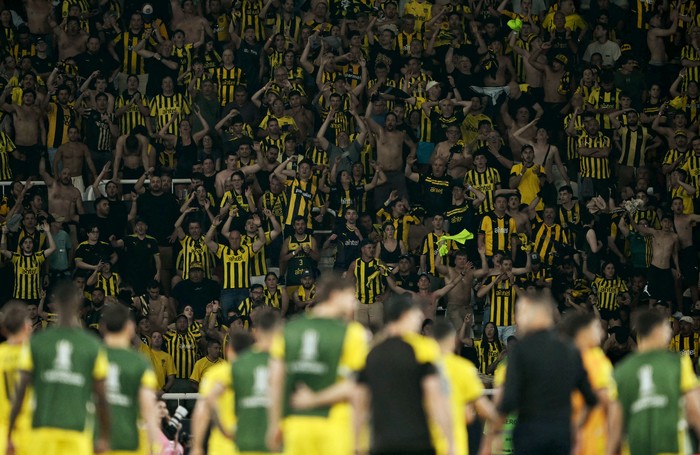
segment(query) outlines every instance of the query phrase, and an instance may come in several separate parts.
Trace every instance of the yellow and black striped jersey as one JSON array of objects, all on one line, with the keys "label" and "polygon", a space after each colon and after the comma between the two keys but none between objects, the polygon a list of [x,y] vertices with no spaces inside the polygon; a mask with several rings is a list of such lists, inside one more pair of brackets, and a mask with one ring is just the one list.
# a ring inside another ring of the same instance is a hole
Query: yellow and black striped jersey
[{"label": "yellow and black striped jersey", "polygon": [[145,65],[145,59],[134,50],[139,42],[143,39],[143,32],[138,33],[134,33],[129,30],[126,30],[116,36],[112,42],[115,48],[116,53],[119,57],[121,65],[121,72],[131,75],[138,75],[145,74],[146,70]]},{"label": "yellow and black striped jersey", "polygon": [[628,166],[637,168],[645,166],[645,156],[648,141],[652,140],[652,136],[648,131],[646,127],[640,125],[635,130],[628,126],[621,126],[617,131],[620,140],[621,150],[619,161],[620,165]]},{"label": "yellow and black striped jersey", "polygon": [[[620,108],[620,99],[621,89],[617,88],[612,91],[608,92],[601,87],[595,87],[592,90],[587,102],[593,109],[601,109],[616,110]],[[611,130],[612,128],[609,115],[602,113],[600,113],[596,116],[602,130]]]},{"label": "yellow and black striped jersey", "polygon": [[12,260],[14,276],[13,298],[20,300],[38,300],[42,289],[40,277],[41,275],[41,267],[45,260],[43,250],[30,255],[26,255],[22,253],[12,253]]},{"label": "yellow and black striped jersey", "polygon": [[163,335],[165,351],[172,357],[176,372],[176,378],[181,379],[189,379],[195,364],[200,357],[198,346],[198,342],[202,335],[201,331],[192,330],[182,333],[172,330]]},{"label": "yellow and black striped jersey", "polygon": [[484,235],[484,243],[486,251],[486,256],[490,257],[499,251],[508,251],[510,248],[510,236],[517,232],[516,221],[507,214],[500,217],[492,211],[485,214],[481,222],[479,233]]},{"label": "yellow and black striped jersey", "polygon": [[494,194],[501,182],[500,174],[495,168],[487,167],[484,172],[479,172],[475,169],[470,170],[465,174],[464,183],[465,187],[470,185],[483,193],[486,197],[484,201],[477,209],[477,214],[482,214],[487,213],[493,210],[494,198]]},{"label": "yellow and black striped jersey", "polygon": [[246,78],[241,69],[235,66],[228,68],[222,65],[214,69],[214,79],[217,85],[219,100],[222,107],[234,101],[234,92],[236,87],[245,83]]},{"label": "yellow and black striped jersey", "polygon": [[[580,173],[581,177],[586,177],[594,179],[607,179],[611,177],[610,162],[609,157],[580,156]],[[579,151],[582,147],[589,148],[610,147],[611,142],[609,138],[599,131],[597,137],[592,137],[586,134],[578,138],[578,145]]]},{"label": "yellow and black striped jersey", "polygon": [[149,106],[148,101],[145,97],[141,96],[138,103],[134,102],[134,96],[125,91],[115,99],[115,111],[125,107],[124,113],[120,115],[118,119],[120,130],[120,134],[129,134],[132,130],[138,126],[146,127],[146,117],[144,116],[141,108],[146,108],[147,110]]},{"label": "yellow and black striped jersey", "polygon": [[178,115],[178,119],[172,123],[166,133],[177,136],[179,135],[179,124],[181,120],[186,118],[191,113],[190,108],[190,104],[184,95],[178,93],[168,96],[161,94],[154,97],[150,103],[150,116],[156,119],[157,130],[159,130],[167,124],[171,116]]},{"label": "yellow and black striped jersey", "polygon": [[0,181],[11,181],[13,176],[11,167],[12,153],[16,148],[15,145],[8,135],[4,131],[0,133]]}]

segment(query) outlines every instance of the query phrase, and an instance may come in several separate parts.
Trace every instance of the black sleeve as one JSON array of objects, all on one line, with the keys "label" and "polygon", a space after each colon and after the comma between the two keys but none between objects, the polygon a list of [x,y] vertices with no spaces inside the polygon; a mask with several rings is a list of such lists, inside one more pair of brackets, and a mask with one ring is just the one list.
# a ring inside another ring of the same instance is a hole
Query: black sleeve
[{"label": "black sleeve", "polygon": [[598,401],[597,397],[594,392],[588,379],[588,376],[582,362],[579,352],[575,350],[574,355],[574,366],[576,370],[577,378],[576,387],[582,394],[586,403],[590,408],[596,405]]},{"label": "black sleeve", "polygon": [[520,370],[518,366],[521,349],[517,349],[517,346],[509,356],[507,365],[505,382],[502,389],[504,389],[502,399],[497,408],[498,412],[502,415],[507,415],[517,410],[518,406],[518,399],[520,392],[521,385]]},{"label": "black sleeve", "polygon": [[421,379],[438,373],[438,370],[435,364],[431,363],[424,363],[419,365],[419,376]]}]

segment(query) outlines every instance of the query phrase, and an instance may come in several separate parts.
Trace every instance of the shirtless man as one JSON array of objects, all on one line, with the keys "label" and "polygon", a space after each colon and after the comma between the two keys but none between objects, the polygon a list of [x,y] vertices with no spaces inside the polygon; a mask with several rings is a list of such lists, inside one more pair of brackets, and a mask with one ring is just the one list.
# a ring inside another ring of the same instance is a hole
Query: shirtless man
[{"label": "shirtless man", "polygon": [[650,57],[649,66],[657,67],[660,72],[666,70],[662,67],[667,63],[668,59],[664,43],[664,38],[675,34],[678,27],[680,2],[676,2],[676,8],[671,13],[672,24],[670,28],[666,29],[661,29],[662,21],[660,13],[654,14],[649,20],[649,29],[647,33],[647,45],[650,52]]},{"label": "shirtless man", "polygon": [[[79,215],[85,214],[82,198],[82,192],[73,186],[70,170],[65,166],[56,180],[46,172],[45,160],[42,156],[39,167],[39,172],[48,189],[48,204],[49,212],[55,217],[61,216],[68,220],[79,222]],[[74,245],[78,245],[76,225],[72,223],[69,224],[71,239]]]},{"label": "shirtless man", "polygon": [[59,147],[53,162],[53,175],[59,175],[61,170],[68,169],[72,182],[73,186],[79,190],[82,195],[85,191],[85,185],[83,179],[83,165],[86,164],[91,174],[93,182],[97,177],[97,173],[88,148],[84,143],[80,142],[80,132],[76,126],[70,126],[68,132],[68,137],[69,141]]},{"label": "shirtless man", "polygon": [[397,116],[392,112],[386,114],[384,127],[380,126],[372,117],[374,104],[369,102],[365,114],[365,119],[371,132],[377,136],[377,162],[384,170],[388,183],[374,190],[374,204],[377,208],[387,199],[392,190],[397,190],[400,197],[406,196],[406,186],[404,172],[403,147],[404,143],[410,148],[410,155],[415,156],[417,147],[404,131],[400,131],[396,129]]},{"label": "shirtless man", "polygon": [[678,255],[680,271],[684,282],[689,286],[693,302],[700,300],[700,293],[698,289],[698,263],[697,252],[693,244],[693,229],[700,221],[700,215],[696,214],[692,214],[688,215],[684,214],[684,206],[682,198],[673,198],[671,207],[673,214],[673,227],[678,237],[679,245],[679,251]]},{"label": "shirtless man", "polygon": [[[530,52],[523,47],[527,45],[525,41],[528,38],[523,35],[520,35],[524,38],[519,42],[517,40],[519,33],[515,31],[512,31],[509,36],[509,45],[512,50],[522,58],[522,62],[525,73],[525,82],[533,89],[541,91],[544,83],[543,73],[529,62]],[[530,42],[528,47],[531,49],[537,49],[542,44],[542,40],[538,36]]]},{"label": "shirtless man", "polygon": [[418,292],[415,292],[396,286],[393,276],[387,276],[387,282],[392,291],[398,294],[402,294],[407,293],[412,294],[413,298],[421,300],[424,304],[423,309],[425,319],[436,320],[437,302],[459,283],[463,281],[467,272],[464,270],[456,274],[455,278],[445,284],[445,286],[434,291],[430,292],[431,283],[430,276],[426,273],[421,273],[417,282]]},{"label": "shirtless man", "polygon": [[[531,233],[530,211],[528,207],[525,211],[521,211],[521,206],[522,204],[520,191],[512,190],[513,192],[508,196],[506,213],[514,219],[516,223],[516,228],[518,233],[526,233],[529,239]],[[539,198],[536,198],[535,205],[539,202]]]},{"label": "shirtless man", "polygon": [[[684,148],[687,143],[687,138],[692,138],[697,130],[697,122],[690,127],[687,127],[688,120],[684,112],[679,110],[672,114],[672,127],[667,127],[659,126],[669,104],[665,101],[661,106],[658,114],[652,122],[652,129],[664,137],[667,141],[669,148]],[[681,144],[677,143],[678,136],[684,136],[681,140]]]},{"label": "shirtless man", "polygon": [[292,91],[289,95],[289,109],[285,111],[285,115],[291,116],[295,120],[299,133],[299,137],[306,138],[314,130],[314,118],[313,114],[309,109],[305,108],[301,101],[302,100],[301,95],[298,91]]},{"label": "shirtless man", "polygon": [[511,150],[519,150],[522,145],[514,136],[515,132],[525,128],[522,134],[525,137],[534,137],[536,133],[536,125],[530,121],[530,112],[528,107],[522,106],[517,109],[515,116],[513,119],[508,112],[508,102],[502,104],[500,109],[501,117],[507,130],[508,144]]},{"label": "shirtless man", "polygon": [[16,148],[12,153],[15,159],[14,172],[15,177],[23,178],[38,175],[38,165],[41,154],[40,144],[46,144],[46,133],[42,110],[36,105],[36,93],[32,90],[25,90],[22,95],[22,105],[7,104],[5,101],[12,88],[9,83],[0,97],[0,109],[12,114],[13,124],[15,133],[14,140]]},{"label": "shirtless man", "polygon": [[483,83],[485,87],[503,87],[515,80],[515,72],[510,57],[503,56],[503,45],[501,41],[495,40],[488,47],[489,51],[495,54],[498,64],[498,68],[494,76],[488,71],[484,77]]},{"label": "shirtless man", "polygon": [[126,134],[120,136],[117,140],[115,148],[115,154],[112,180],[117,180],[120,166],[123,160],[123,168],[121,169],[122,179],[137,179],[143,174],[145,170],[153,166],[149,158],[148,150],[149,146],[149,142],[147,138],[140,134]]},{"label": "shirtless man", "polygon": [[48,35],[51,31],[51,27],[47,19],[52,13],[52,2],[49,0],[23,0],[22,2],[27,15],[27,25],[32,35]]},{"label": "shirtless man", "polygon": [[[674,231],[674,220],[670,214],[663,214],[661,220],[661,230],[640,226],[635,222],[633,216],[628,217],[633,228],[643,235],[652,236],[652,260],[648,272],[648,291],[651,298],[670,303],[674,300],[674,287],[670,285],[674,279],[678,280],[681,276],[679,257],[679,237]],[[671,269],[671,258],[676,267]]]},{"label": "shirtless man", "polygon": [[51,19],[53,29],[57,42],[59,60],[64,61],[86,51],[87,42],[89,35],[81,28],[79,18],[68,16],[61,24],[57,24]]},{"label": "shirtless man", "polygon": [[[541,55],[552,47],[550,41],[542,44],[531,52],[528,59],[529,63],[544,74],[544,107],[546,112],[556,115],[559,115],[567,100],[566,95],[568,90],[561,90],[562,78],[566,72],[567,57],[562,54],[558,54],[552,57],[549,64],[540,60]],[[547,107],[557,109],[553,112],[549,112]]]},{"label": "shirtless man", "polygon": [[461,133],[458,125],[450,125],[446,130],[447,139],[437,144],[430,158],[431,165],[435,159],[442,158],[447,164],[447,173],[454,179],[463,180],[468,168],[472,162],[472,158],[467,152],[461,140]]},{"label": "shirtless man", "polygon": [[[472,265],[468,260],[467,252],[459,250],[455,253],[454,260],[454,267],[450,267],[446,266],[441,263],[436,263],[436,268],[439,273],[447,278],[452,282],[457,280],[457,282],[447,293],[447,317],[455,327],[461,327],[462,322],[467,314],[473,314],[473,309],[471,305],[473,283],[475,278],[481,279],[488,274],[489,270],[486,264],[486,260],[482,261],[482,269],[476,271]],[[480,248],[480,253],[485,252],[484,248]]]},{"label": "shirtless man", "polygon": [[193,0],[184,0],[181,8],[179,0],[171,0],[172,13],[171,30],[182,30],[185,34],[185,43],[192,44],[200,40],[202,33],[206,33],[208,37],[213,38],[213,32],[209,23],[205,18],[196,13]]}]

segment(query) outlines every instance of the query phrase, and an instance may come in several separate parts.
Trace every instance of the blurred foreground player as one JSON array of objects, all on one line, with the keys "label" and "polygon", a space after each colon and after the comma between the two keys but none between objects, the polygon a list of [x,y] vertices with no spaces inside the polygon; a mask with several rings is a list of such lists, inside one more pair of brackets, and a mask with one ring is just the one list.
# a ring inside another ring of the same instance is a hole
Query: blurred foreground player
[{"label": "blurred foreground player", "polygon": [[19,368],[21,375],[10,417],[8,434],[11,441],[15,425],[28,387],[33,386],[35,406],[32,422],[32,450],[40,449],[42,455],[89,455],[93,454],[93,435],[88,422],[88,406],[95,406],[100,431],[94,443],[95,452],[104,452],[109,449],[110,433],[109,411],[105,391],[105,382],[108,367],[106,355],[98,339],[79,326],[78,311],[83,302],[82,295],[72,283],[61,283],[54,290],[52,299],[58,312],[58,324],[33,336],[29,344],[25,345],[20,355]]}]

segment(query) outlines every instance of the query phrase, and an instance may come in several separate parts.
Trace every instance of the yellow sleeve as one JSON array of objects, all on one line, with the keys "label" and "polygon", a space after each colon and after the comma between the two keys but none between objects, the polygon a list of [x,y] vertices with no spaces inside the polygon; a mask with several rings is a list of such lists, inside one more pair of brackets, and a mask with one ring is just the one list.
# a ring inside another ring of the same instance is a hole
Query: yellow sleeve
[{"label": "yellow sleeve", "polygon": [[510,232],[511,234],[516,233],[517,233],[517,225],[514,219],[512,217],[509,222],[509,226]]},{"label": "yellow sleeve", "polygon": [[19,354],[17,366],[18,370],[30,372],[33,371],[33,360],[32,360],[30,344],[28,343],[24,343]]},{"label": "yellow sleeve", "polygon": [[502,386],[505,381],[507,362],[501,362],[497,367],[494,373],[494,387],[498,388]]},{"label": "yellow sleeve", "polygon": [[108,362],[106,354],[104,350],[100,349],[96,358],[95,363],[93,369],[93,379],[102,380],[106,378],[107,374],[108,366]]},{"label": "yellow sleeve", "polygon": [[435,340],[416,334],[409,334],[404,337],[404,340],[408,342],[413,348],[415,353],[416,359],[419,363],[432,363],[437,365],[439,363],[440,355],[440,351],[439,346]]},{"label": "yellow sleeve", "polygon": [[694,389],[698,386],[698,381],[695,375],[692,364],[690,356],[681,356],[681,382],[680,384],[682,393],[686,393]]},{"label": "yellow sleeve", "polygon": [[511,167],[510,174],[511,176],[516,175],[518,175],[522,167],[522,165],[521,164],[517,164]]},{"label": "yellow sleeve", "polygon": [[469,361],[454,355],[452,362],[456,368],[456,374],[451,376],[458,378],[457,383],[453,386],[459,389],[466,402],[472,402],[476,400],[482,395],[484,387],[479,377],[475,366]]},{"label": "yellow sleeve", "polygon": [[208,397],[216,384],[220,384],[225,387],[229,387],[232,383],[231,372],[231,364],[228,362],[220,362],[207,370],[201,379],[201,382],[199,388],[199,394],[203,397]]},{"label": "yellow sleeve", "polygon": [[158,390],[158,382],[155,374],[152,369],[149,368],[145,370],[143,375],[141,379],[141,386],[146,388],[150,390]]},{"label": "yellow sleeve", "polygon": [[171,355],[168,354],[167,357],[166,364],[165,368],[166,376],[176,375],[176,371],[174,365],[174,361]]},{"label": "yellow sleeve", "polygon": [[356,372],[360,370],[364,367],[366,358],[368,351],[368,345],[364,327],[360,324],[356,322],[351,322],[348,326],[346,333],[342,352],[339,364],[339,376],[345,376],[351,372]]},{"label": "yellow sleeve", "polygon": [[593,390],[610,388],[613,378],[613,369],[612,365],[600,348],[595,348],[583,358],[589,373],[589,380]]},{"label": "yellow sleeve", "polygon": [[200,382],[202,374],[202,367],[203,363],[200,358],[200,360],[196,362],[193,369],[189,379],[196,382]]},{"label": "yellow sleeve", "polygon": [[274,339],[271,346],[270,351],[270,357],[279,360],[284,360],[285,354],[285,342],[283,334],[277,334]]}]

